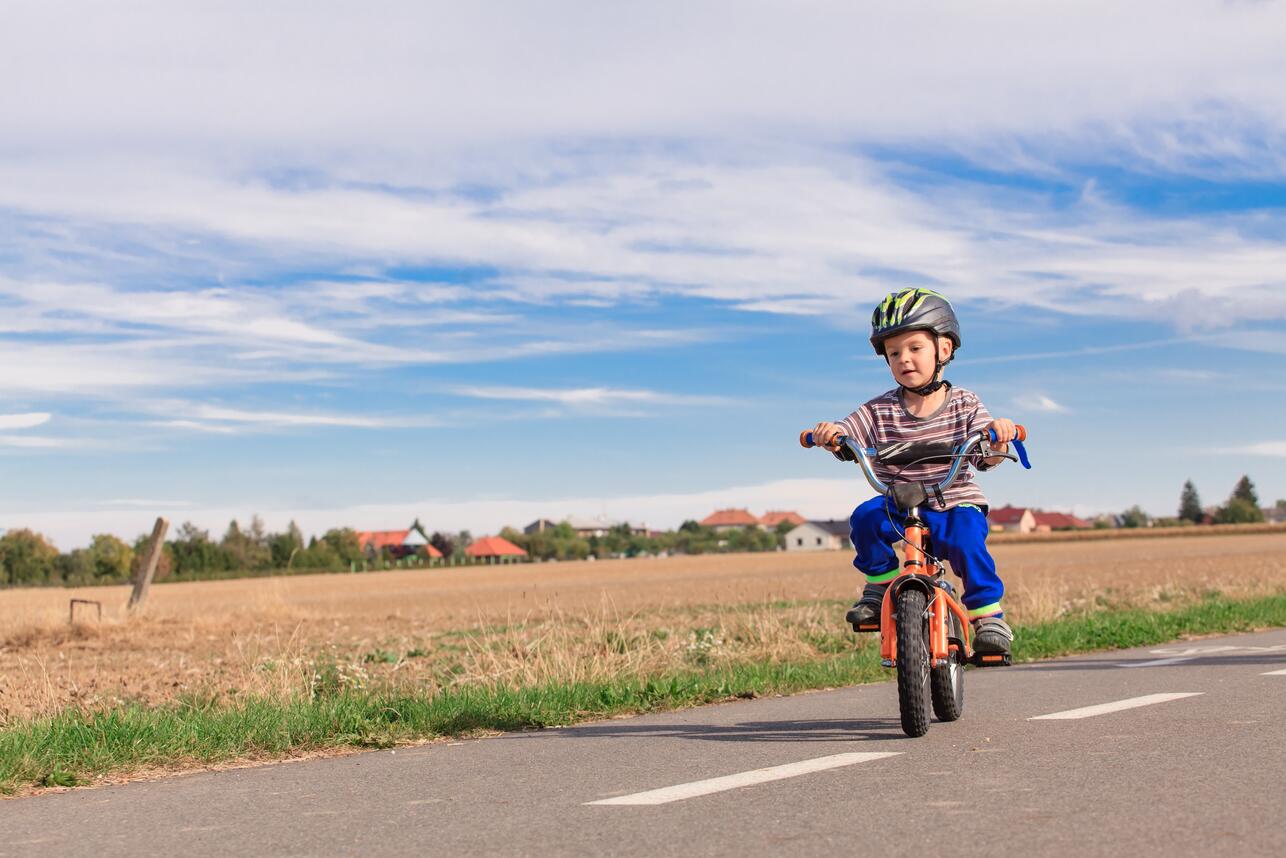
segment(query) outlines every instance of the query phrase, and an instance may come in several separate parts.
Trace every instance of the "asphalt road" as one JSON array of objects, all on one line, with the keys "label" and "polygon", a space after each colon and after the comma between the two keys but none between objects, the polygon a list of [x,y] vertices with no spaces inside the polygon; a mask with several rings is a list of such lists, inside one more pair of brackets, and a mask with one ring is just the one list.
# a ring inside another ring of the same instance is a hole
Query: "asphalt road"
[{"label": "asphalt road", "polygon": [[1166,855],[1286,856],[1286,630],[968,672],[964,719],[951,724],[935,723],[922,739],[906,739],[899,729],[892,683],[719,706],[464,742],[196,775],[0,802],[0,855],[286,854],[291,855],[602,855],[861,854]]}]

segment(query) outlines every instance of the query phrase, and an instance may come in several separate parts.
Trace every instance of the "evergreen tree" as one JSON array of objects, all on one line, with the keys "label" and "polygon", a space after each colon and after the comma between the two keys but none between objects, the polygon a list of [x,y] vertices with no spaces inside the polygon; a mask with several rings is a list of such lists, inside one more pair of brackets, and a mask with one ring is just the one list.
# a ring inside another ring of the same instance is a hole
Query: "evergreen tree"
[{"label": "evergreen tree", "polygon": [[1257,508],[1259,507],[1259,501],[1253,483],[1247,475],[1243,475],[1234,488],[1230,500],[1235,499],[1242,500]]},{"label": "evergreen tree", "polygon": [[1229,497],[1227,504],[1220,509],[1216,517],[1217,523],[1255,523],[1264,521],[1264,515],[1258,504],[1258,498],[1253,484],[1247,475],[1243,475],[1237,483]]},{"label": "evergreen tree", "polygon": [[1264,516],[1261,509],[1243,498],[1232,497],[1226,506],[1220,508],[1216,516],[1216,523],[1227,524],[1256,523],[1264,521]]},{"label": "evergreen tree", "polygon": [[1202,520],[1204,515],[1197,490],[1192,481],[1188,480],[1184,484],[1181,494],[1178,515],[1179,519],[1198,523]]}]

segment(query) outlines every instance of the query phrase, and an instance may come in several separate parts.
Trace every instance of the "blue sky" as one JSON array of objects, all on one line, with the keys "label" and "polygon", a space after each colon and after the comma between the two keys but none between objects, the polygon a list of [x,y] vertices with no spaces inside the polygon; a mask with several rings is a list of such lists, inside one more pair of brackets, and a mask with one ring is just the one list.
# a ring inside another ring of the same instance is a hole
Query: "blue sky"
[{"label": "blue sky", "polygon": [[1172,514],[1184,479],[1194,479],[1206,503],[1218,502],[1248,472],[1266,503],[1286,495],[1286,85],[1286,11],[1280,3],[1015,4],[885,7],[844,3],[658,3],[630,9],[571,3],[456,8],[459,4],[224,4],[138,3],[110,12],[57,3],[19,4],[0,39],[4,133],[0,149],[0,527],[33,526],[68,548],[103,530],[134,536],[158,513],[222,531],[230,518],[261,513],[270,525],[397,527],[418,515],[429,527],[487,532],[542,516],[605,514],[667,527],[727,504],[837,518],[868,494],[855,473],[793,444],[799,428],[846,412],[892,385],[866,341],[870,307],[890,289],[927,284],[955,300],[966,340],[949,377],[1032,429],[1033,472],[1007,468],[983,478],[992,501],[1094,513],[1139,503],[1156,514]]}]

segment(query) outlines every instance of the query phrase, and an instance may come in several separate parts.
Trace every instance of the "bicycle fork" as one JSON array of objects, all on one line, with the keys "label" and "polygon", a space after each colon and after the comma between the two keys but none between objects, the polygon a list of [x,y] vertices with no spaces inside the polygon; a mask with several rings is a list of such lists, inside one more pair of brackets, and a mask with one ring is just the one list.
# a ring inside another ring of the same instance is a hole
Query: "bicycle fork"
[{"label": "bicycle fork", "polygon": [[[945,569],[928,555],[924,547],[928,532],[926,524],[920,519],[918,505],[908,509],[903,528],[905,548],[902,574],[893,580],[885,592],[881,608],[881,660],[884,667],[894,667],[898,661],[895,624],[895,599],[905,586],[918,586],[926,591],[926,611],[929,627],[930,666],[935,667],[947,664],[953,648],[958,651],[960,663],[972,660],[969,637],[971,628],[966,611],[951,594],[943,582]],[[958,618],[961,636],[950,634],[948,615]]]}]

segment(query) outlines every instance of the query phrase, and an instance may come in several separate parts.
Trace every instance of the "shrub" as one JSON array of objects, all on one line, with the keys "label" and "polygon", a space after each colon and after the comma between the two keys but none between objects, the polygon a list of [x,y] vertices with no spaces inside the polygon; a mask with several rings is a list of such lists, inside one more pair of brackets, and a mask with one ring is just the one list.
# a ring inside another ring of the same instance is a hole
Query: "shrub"
[{"label": "shrub", "polygon": [[57,561],[59,553],[43,536],[28,529],[20,529],[7,532],[0,539],[0,569],[3,573],[3,583],[23,585],[45,583],[58,577]]}]

